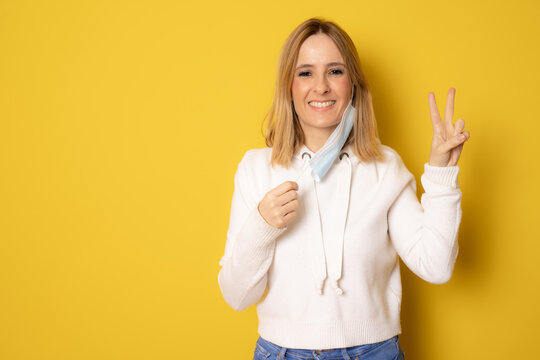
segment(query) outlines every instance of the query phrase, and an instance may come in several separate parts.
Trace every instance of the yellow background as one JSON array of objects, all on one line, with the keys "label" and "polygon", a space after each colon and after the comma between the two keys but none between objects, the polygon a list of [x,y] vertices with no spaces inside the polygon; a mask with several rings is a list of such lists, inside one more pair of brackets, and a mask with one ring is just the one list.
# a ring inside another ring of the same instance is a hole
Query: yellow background
[{"label": "yellow background", "polygon": [[420,195],[420,176],[429,153],[432,132],[426,95],[433,90],[442,109],[449,86],[456,87],[455,119],[462,116],[471,135],[460,158],[463,218],[460,230],[460,251],[452,280],[441,287],[424,282],[403,267],[402,345],[408,359],[419,360],[532,358],[537,355],[540,294],[539,168],[540,10],[538,1],[275,1],[269,2],[145,1],[5,1],[0,2],[0,359],[251,359],[257,335],[255,307],[237,313],[224,302],[217,283],[218,262],[224,251],[235,168],[246,150],[264,146],[260,125],[272,99],[279,48],[293,28],[310,16],[323,16],[340,24],[354,39],[367,77],[371,84],[382,142],[397,150],[416,177]]}]

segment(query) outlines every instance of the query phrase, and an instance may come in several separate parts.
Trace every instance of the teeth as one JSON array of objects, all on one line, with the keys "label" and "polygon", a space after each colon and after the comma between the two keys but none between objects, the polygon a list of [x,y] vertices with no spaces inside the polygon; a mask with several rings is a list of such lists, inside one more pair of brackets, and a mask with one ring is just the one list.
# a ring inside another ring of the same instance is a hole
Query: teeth
[{"label": "teeth", "polygon": [[318,102],[312,101],[314,102],[309,102],[309,106],[310,105],[314,107],[321,108],[330,106],[334,104],[335,102],[336,101]]}]

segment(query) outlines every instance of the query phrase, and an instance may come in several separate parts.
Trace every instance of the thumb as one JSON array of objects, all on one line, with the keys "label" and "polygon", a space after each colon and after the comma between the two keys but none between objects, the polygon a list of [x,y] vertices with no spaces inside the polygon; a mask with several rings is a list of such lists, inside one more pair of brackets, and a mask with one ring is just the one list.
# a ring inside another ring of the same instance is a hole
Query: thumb
[{"label": "thumb", "polygon": [[457,135],[452,137],[445,142],[443,148],[444,146],[444,150],[447,152],[453,149],[463,143],[466,139],[465,135],[461,134],[459,134]]}]

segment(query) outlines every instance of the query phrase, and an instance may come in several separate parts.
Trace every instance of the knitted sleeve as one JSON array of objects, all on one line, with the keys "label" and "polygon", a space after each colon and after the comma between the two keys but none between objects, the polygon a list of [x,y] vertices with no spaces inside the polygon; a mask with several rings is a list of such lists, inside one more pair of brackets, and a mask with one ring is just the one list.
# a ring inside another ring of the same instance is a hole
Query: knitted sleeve
[{"label": "knitted sleeve", "polygon": [[399,158],[396,170],[397,179],[405,179],[397,197],[388,212],[388,229],[391,240],[397,252],[404,262],[416,275],[429,282],[436,284],[446,283],[451,278],[458,251],[458,231],[462,215],[461,204],[462,195],[457,179],[459,166],[437,167],[425,163],[421,181],[425,191],[419,203],[416,193],[416,185],[414,177]]},{"label": "knitted sleeve", "polygon": [[245,309],[259,300],[263,294],[267,284],[267,272],[273,260],[276,239],[286,228],[278,229],[268,224],[260,214],[257,208],[260,199],[253,198],[253,191],[250,191],[254,184],[257,174],[252,174],[249,168],[249,150],[244,156],[237,169],[234,180],[234,190],[232,200],[228,232],[224,255],[219,262],[221,268],[218,275],[218,283],[225,300],[234,310],[240,311]]}]

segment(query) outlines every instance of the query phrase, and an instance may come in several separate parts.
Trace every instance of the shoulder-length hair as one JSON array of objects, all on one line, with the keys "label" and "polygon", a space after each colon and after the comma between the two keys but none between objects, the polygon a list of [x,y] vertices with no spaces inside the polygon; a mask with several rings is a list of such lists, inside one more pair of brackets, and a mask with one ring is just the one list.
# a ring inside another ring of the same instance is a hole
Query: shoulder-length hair
[{"label": "shoulder-length hair", "polygon": [[271,166],[278,164],[288,168],[291,164],[293,155],[297,152],[304,143],[304,135],[297,115],[293,109],[291,89],[297,59],[300,47],[307,38],[318,33],[323,33],[329,36],[337,46],[344,59],[346,68],[354,89],[353,96],[353,105],[356,109],[356,117],[351,132],[344,145],[351,144],[354,152],[359,159],[367,162],[379,160],[383,160],[384,156],[378,146],[378,131],[372,103],[372,99],[365,76],[362,71],[356,47],[348,34],[335,23],[318,18],[311,18],[299,25],[288,37],[283,47],[279,58],[275,93],[272,105],[266,117],[269,120],[265,136],[265,145],[272,147]]}]

